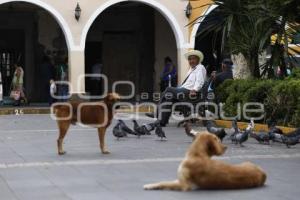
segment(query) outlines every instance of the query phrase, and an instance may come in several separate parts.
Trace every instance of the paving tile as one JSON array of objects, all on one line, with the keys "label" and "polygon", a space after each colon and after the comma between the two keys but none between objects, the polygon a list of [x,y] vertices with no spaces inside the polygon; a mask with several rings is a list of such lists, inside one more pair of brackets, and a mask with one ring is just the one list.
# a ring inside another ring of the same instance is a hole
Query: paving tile
[{"label": "paving tile", "polygon": [[[57,128],[54,121],[47,115],[28,115],[18,117],[13,116],[0,116],[0,199],[9,200],[30,200],[40,199],[47,200],[65,200],[69,199],[88,200],[93,199],[122,200],[158,199],[169,200],[195,200],[203,199],[212,200],[216,199],[229,200],[252,200],[258,198],[276,200],[289,199],[293,200],[300,196],[300,191],[298,187],[300,183],[300,159],[299,155],[300,145],[287,149],[284,145],[274,144],[272,146],[262,145],[251,139],[245,144],[245,149],[234,145],[226,138],[224,142],[229,148],[223,157],[224,161],[234,164],[246,161],[250,161],[260,165],[268,174],[267,185],[262,188],[246,190],[212,191],[201,190],[189,192],[151,191],[144,191],[142,187],[144,184],[166,180],[175,180],[178,166],[192,140],[185,135],[182,128],[175,127],[175,122],[165,129],[168,141],[161,141],[154,135],[139,138],[132,136],[117,141],[112,134],[112,128],[116,122],[107,130],[106,140],[111,155],[102,155],[99,150],[99,143],[96,130],[73,126],[67,136],[64,144],[67,154],[63,156],[57,156],[56,149]],[[259,158],[264,155],[268,155],[272,158]],[[150,121],[139,121],[140,125]],[[131,122],[126,121],[127,125],[132,126]],[[200,127],[194,128],[198,130],[204,130]],[[174,159],[169,161],[163,159]]]}]

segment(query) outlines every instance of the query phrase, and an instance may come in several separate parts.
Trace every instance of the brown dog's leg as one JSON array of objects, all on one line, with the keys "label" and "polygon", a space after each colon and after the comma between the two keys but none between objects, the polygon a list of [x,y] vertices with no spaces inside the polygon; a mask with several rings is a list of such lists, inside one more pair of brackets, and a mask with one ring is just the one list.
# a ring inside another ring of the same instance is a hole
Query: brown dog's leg
[{"label": "brown dog's leg", "polygon": [[62,155],[66,153],[63,149],[63,140],[67,132],[70,125],[70,122],[68,121],[60,121],[58,122],[59,130],[59,136],[57,140],[57,144],[58,152],[59,155]]},{"label": "brown dog's leg", "polygon": [[151,184],[144,185],[143,189],[144,188],[146,190],[171,190],[186,191],[191,190],[191,187],[187,184],[181,183],[180,181],[176,180],[174,181],[170,181],[162,182]]},{"label": "brown dog's leg", "polygon": [[98,133],[100,145],[100,147],[102,154],[109,154],[110,152],[106,149],[105,140],[105,136],[106,128],[104,127],[100,127],[102,128],[98,128]]}]

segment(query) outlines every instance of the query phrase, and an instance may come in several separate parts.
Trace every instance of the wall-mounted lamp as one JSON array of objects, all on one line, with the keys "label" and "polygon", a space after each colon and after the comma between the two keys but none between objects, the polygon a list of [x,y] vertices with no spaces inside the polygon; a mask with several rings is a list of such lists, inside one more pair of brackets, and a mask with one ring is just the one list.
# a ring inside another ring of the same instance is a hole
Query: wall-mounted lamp
[{"label": "wall-mounted lamp", "polygon": [[188,6],[187,4],[185,12],[187,18],[191,18],[190,17],[192,13],[192,9],[193,9],[191,4],[189,0]]},{"label": "wall-mounted lamp", "polygon": [[77,3],[77,5],[75,9],[75,18],[78,22],[79,21],[81,14],[81,9],[79,5],[79,3]]}]

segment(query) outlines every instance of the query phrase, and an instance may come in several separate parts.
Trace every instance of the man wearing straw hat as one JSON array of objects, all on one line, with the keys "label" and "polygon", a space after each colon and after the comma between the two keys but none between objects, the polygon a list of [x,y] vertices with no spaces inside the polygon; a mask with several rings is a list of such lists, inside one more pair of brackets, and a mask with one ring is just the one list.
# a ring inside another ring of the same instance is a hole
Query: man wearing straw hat
[{"label": "man wearing straw hat", "polygon": [[[203,61],[204,57],[201,51],[196,50],[192,50],[185,54],[185,56],[189,63],[189,70],[186,77],[180,86],[176,87],[169,87],[163,92],[158,106],[158,110],[157,114],[159,118],[161,126],[165,126],[168,122],[171,114],[171,108],[173,103],[179,100],[183,99],[187,99],[192,96],[196,95],[201,89],[204,84],[206,77],[206,68],[200,63]],[[150,117],[154,117],[154,113],[145,114]],[[163,112],[159,111],[163,109]]]}]

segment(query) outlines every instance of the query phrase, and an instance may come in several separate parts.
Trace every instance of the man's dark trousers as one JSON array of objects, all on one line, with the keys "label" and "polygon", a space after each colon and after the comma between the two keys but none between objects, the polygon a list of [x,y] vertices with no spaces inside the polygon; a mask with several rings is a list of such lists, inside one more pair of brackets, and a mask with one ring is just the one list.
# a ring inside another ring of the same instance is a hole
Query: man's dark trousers
[{"label": "man's dark trousers", "polygon": [[[181,101],[185,99],[188,99],[190,92],[188,89],[180,87],[167,87],[165,91],[162,94],[161,99],[158,106],[158,111],[157,113],[160,120],[161,125],[165,125],[168,123],[171,113],[172,108],[172,104],[178,101]],[[162,113],[161,110],[164,110]]]}]

